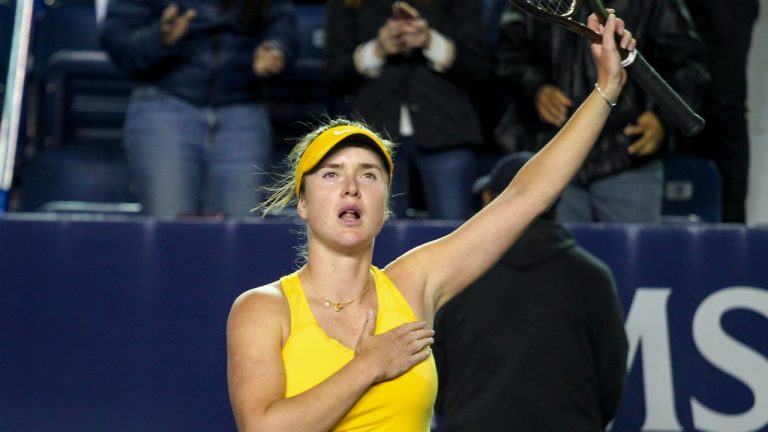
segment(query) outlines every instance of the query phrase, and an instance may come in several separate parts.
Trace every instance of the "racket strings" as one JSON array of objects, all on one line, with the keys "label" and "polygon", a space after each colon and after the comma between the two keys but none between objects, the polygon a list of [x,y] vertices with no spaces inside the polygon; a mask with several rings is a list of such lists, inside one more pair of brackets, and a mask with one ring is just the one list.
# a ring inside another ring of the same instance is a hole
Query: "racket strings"
[{"label": "racket strings", "polygon": [[573,0],[527,0],[528,3],[532,4],[539,9],[551,14],[562,16],[568,16],[573,13],[577,2]]}]

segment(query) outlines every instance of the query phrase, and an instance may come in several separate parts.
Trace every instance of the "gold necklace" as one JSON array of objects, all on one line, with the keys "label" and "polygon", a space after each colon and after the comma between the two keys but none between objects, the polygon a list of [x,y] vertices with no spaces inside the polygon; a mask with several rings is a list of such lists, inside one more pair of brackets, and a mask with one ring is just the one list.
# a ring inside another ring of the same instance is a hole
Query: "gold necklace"
[{"label": "gold necklace", "polygon": [[354,302],[362,299],[368,291],[373,280],[372,273],[369,273],[369,277],[368,282],[363,290],[359,296],[349,301],[345,302],[338,302],[332,301],[327,298],[317,291],[311,283],[310,288],[320,297],[324,300],[323,304],[327,307],[332,307],[335,312],[339,312]]}]

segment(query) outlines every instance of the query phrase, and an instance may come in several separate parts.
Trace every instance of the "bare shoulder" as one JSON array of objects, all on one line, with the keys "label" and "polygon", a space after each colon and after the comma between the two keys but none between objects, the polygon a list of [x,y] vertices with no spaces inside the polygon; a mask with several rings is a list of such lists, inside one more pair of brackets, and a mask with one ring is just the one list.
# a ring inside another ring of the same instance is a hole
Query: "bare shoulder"
[{"label": "bare shoulder", "polygon": [[233,309],[244,308],[254,308],[273,307],[277,306],[285,301],[284,295],[280,285],[280,281],[275,281],[269,284],[247,290],[239,295],[235,300],[233,304]]},{"label": "bare shoulder", "polygon": [[287,301],[278,280],[269,284],[243,292],[234,300],[228,319],[228,331],[254,329],[260,328],[264,330],[269,329],[277,330],[279,328],[282,334],[286,335],[290,325],[290,313]]},{"label": "bare shoulder", "polygon": [[282,308],[287,306],[284,294],[280,286],[280,281],[276,281],[269,284],[248,290],[240,294],[235,300],[232,306],[232,313],[243,313],[248,314],[253,312],[266,313],[279,313]]},{"label": "bare shoulder", "polygon": [[434,241],[416,247],[395,259],[384,268],[384,271],[391,281],[402,290],[422,289],[430,270],[430,256],[435,248],[436,241]]},{"label": "bare shoulder", "polygon": [[383,271],[396,287],[402,291],[408,291],[414,289],[419,283],[415,283],[417,279],[414,270],[418,268],[416,256],[412,251],[399,257],[384,267]]}]

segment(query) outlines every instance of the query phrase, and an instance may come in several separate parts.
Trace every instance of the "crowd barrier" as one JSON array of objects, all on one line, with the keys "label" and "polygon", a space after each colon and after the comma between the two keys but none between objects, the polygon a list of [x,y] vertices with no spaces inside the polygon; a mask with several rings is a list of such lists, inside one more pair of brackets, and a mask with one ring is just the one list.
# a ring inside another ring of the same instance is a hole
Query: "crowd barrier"
[{"label": "crowd barrier", "polygon": [[[241,291],[272,281],[296,268],[295,252],[301,227],[285,221],[261,220],[179,220],[25,216],[10,214],[0,219],[0,431],[235,431],[226,389],[225,323],[231,302]],[[612,268],[619,287],[630,345],[627,389],[612,430],[617,431],[661,430],[758,431],[768,426],[768,230],[741,226],[682,225],[662,226],[618,225],[571,225],[577,239]],[[438,237],[456,227],[452,222],[390,222],[377,240],[374,264],[381,266],[414,245]]]}]

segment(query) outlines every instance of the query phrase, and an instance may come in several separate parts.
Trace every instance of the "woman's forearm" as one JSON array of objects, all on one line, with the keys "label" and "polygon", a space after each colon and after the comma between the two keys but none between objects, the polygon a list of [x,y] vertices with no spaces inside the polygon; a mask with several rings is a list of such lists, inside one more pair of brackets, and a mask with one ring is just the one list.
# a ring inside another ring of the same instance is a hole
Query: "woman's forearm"
[{"label": "woman's forearm", "polygon": [[327,431],[337,424],[350,409],[374,383],[375,377],[365,363],[354,359],[336,373],[316,386],[300,394],[271,402],[260,412],[244,412],[236,413],[238,428],[241,432],[260,431],[269,431],[314,432]]}]

